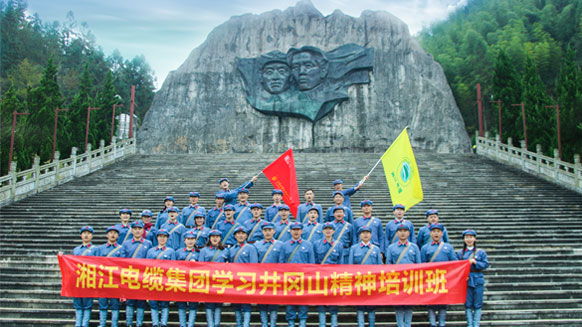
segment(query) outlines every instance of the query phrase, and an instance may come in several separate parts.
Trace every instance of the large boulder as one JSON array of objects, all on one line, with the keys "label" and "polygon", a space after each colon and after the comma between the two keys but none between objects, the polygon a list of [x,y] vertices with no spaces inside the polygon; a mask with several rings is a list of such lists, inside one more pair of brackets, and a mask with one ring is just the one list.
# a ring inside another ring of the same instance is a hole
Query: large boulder
[{"label": "large boulder", "polygon": [[[142,153],[251,152],[281,152],[290,147],[296,150],[317,151],[384,151],[405,126],[409,126],[410,141],[414,147],[445,152],[470,152],[470,140],[464,127],[464,123],[440,65],[410,36],[407,26],[395,16],[383,11],[364,11],[359,18],[348,16],[337,10],[325,17],[307,0],[283,11],[276,10],[258,15],[248,14],[233,17],[213,30],[203,44],[196,48],[178,69],[170,73],[157,93],[138,133],[138,146]],[[369,74],[369,83],[349,85],[348,99],[335,105],[331,112],[315,122],[301,117],[285,117],[265,115],[252,107],[245,96],[245,89],[237,63],[238,58],[255,58],[275,50],[285,53],[290,49],[309,45],[329,52],[346,44],[354,44],[367,48],[373,48],[373,69]]]}]

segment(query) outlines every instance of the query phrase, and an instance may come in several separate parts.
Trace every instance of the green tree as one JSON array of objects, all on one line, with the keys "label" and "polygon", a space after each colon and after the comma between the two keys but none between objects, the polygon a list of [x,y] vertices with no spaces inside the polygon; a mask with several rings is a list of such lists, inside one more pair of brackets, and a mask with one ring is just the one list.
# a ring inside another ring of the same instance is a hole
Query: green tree
[{"label": "green tree", "polygon": [[528,57],[526,60],[526,68],[523,77],[523,103],[525,104],[528,135],[528,141],[533,147],[537,144],[542,145],[542,149],[545,154],[551,156],[553,155],[553,149],[557,148],[556,119],[555,109],[547,108],[545,106],[550,104],[550,100],[546,92],[545,86],[539,74],[536,66],[532,59]]},{"label": "green tree", "polygon": [[[516,144],[524,138],[521,113],[517,108],[511,106],[511,104],[516,104],[521,102],[522,86],[521,80],[519,75],[515,69],[514,63],[504,50],[500,50],[495,63],[493,78],[492,95],[494,101],[500,100],[502,105],[502,121],[503,135],[504,139],[511,137]],[[493,106],[494,111],[497,105]]]},{"label": "green tree", "polygon": [[576,127],[582,123],[582,72],[579,65],[574,62],[575,54],[573,50],[568,49],[562,63],[559,75],[556,84],[556,94],[558,102],[560,106],[561,114],[560,120],[562,133],[561,137],[562,141],[562,158],[569,161],[573,159],[573,154],[582,154],[582,130]]},{"label": "green tree", "polygon": [[26,131],[27,146],[26,148],[30,156],[23,164],[28,165],[34,154],[38,154],[43,162],[51,160],[54,126],[50,123],[54,121],[55,109],[62,106],[62,98],[59,86],[57,82],[57,68],[51,56],[45,69],[39,86],[31,91],[28,102],[28,111],[30,115],[27,120]]},{"label": "green tree", "polygon": [[[12,127],[13,111],[20,112],[24,112],[25,104],[17,97],[15,88],[11,85],[6,92],[0,99],[0,126],[3,126],[0,129],[0,175],[6,175],[8,171],[8,160]],[[25,124],[24,116],[20,116],[16,121],[15,144],[17,151],[20,147],[26,145],[23,141],[22,131]]]}]

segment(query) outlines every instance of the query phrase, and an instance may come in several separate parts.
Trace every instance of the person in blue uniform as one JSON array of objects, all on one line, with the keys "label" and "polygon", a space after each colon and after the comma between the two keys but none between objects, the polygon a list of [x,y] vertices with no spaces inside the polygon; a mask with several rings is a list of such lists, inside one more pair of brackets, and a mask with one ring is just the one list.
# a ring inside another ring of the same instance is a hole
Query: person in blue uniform
[{"label": "person in blue uniform", "polygon": [[[291,239],[284,242],[280,252],[280,257],[279,261],[282,263],[306,263],[315,264],[315,258],[312,243],[301,238],[303,226],[300,222],[294,222],[290,224],[291,234]],[[308,307],[305,305],[288,305],[286,308],[286,317],[289,327],[294,327],[297,320],[299,321],[299,327],[305,327],[308,316]]]},{"label": "person in blue uniform", "polygon": [[[375,265],[382,264],[382,257],[380,248],[371,242],[372,234],[371,228],[368,226],[363,226],[359,228],[358,233],[360,239],[359,243],[355,244],[349,249],[348,264]],[[365,323],[365,313],[368,312],[368,323],[369,327],[375,327],[375,316],[376,306],[357,306],[357,319],[358,327],[364,327]],[[337,227],[336,232],[337,234]]]},{"label": "person in blue uniform", "polygon": [[[143,238],[143,228],[144,226],[142,221],[136,221],[131,224],[131,231],[133,238],[126,241],[122,244],[122,257],[127,258],[135,258],[142,259],[146,258],[147,252],[153,246],[151,242]],[[127,327],[133,327],[134,310],[135,310],[136,324],[137,327],[141,327],[143,325],[144,313],[146,305],[146,301],[142,300],[128,299],[126,303],[126,319]]]},{"label": "person in blue uniform", "polygon": [[[408,241],[410,231],[409,231],[408,226],[404,224],[400,224],[397,228],[397,233],[398,241],[389,246],[386,252],[386,264],[414,264],[421,263],[420,251],[417,245]],[[411,327],[413,312],[413,306],[395,306],[395,311],[397,326],[400,327]]]},{"label": "person in blue uniform", "polygon": [[168,239],[167,243],[168,247],[174,249],[181,248],[183,243],[182,237],[183,233],[187,230],[185,226],[179,223],[177,219],[180,211],[177,207],[171,207],[167,209],[168,213],[168,221],[160,227],[168,232]]},{"label": "person in blue uniform", "polygon": [[303,223],[308,222],[306,217],[311,208],[316,208],[318,212],[318,223],[323,223],[324,216],[323,215],[323,210],[321,205],[314,202],[314,194],[313,190],[309,187],[304,193],[305,202],[299,205],[298,210],[298,214],[297,221],[301,221]]},{"label": "person in blue uniform", "polygon": [[132,237],[131,234],[130,229],[130,220],[132,215],[132,211],[129,209],[121,209],[119,212],[120,219],[120,223],[116,224],[115,226],[116,228],[119,232],[119,243],[121,244]]},{"label": "person in blue uniform", "polygon": [[469,260],[471,264],[470,272],[468,280],[465,308],[468,327],[479,327],[481,318],[482,310],[484,286],[484,276],[482,271],[488,268],[489,264],[486,252],[482,249],[478,249],[476,243],[477,234],[474,230],[468,229],[461,234],[464,240],[464,248],[456,253],[459,260]]},{"label": "person in blue uniform", "polygon": [[[431,209],[426,211],[427,224],[421,228],[419,230],[417,238],[417,244],[420,249],[427,243],[431,240],[430,233],[430,227],[434,224],[439,223],[439,211],[435,209]],[[449,241],[448,233],[446,227],[443,226],[444,230],[443,231],[443,235],[442,240],[448,243]]]},{"label": "person in blue uniform", "polygon": [[313,243],[323,238],[323,233],[322,231],[323,227],[323,223],[318,222],[319,217],[319,213],[316,207],[312,207],[306,216],[308,220],[307,222],[303,223],[303,229],[302,238]]},{"label": "person in blue uniform", "polygon": [[[206,246],[200,252],[198,259],[201,262],[224,262],[225,255],[224,257],[225,248],[221,241],[221,231],[214,229],[209,234],[209,240]],[[208,327],[220,327],[222,303],[210,303],[206,303],[206,316]]]},{"label": "person in blue uniform", "polygon": [[[373,206],[373,200],[362,200],[360,205],[363,215],[355,220],[353,225],[355,231],[359,230],[360,227],[365,226],[369,226],[372,232],[372,237],[371,242],[375,245],[379,247],[384,254],[386,249],[385,243],[385,239],[383,225],[381,220],[377,218],[372,216]],[[354,232],[353,241],[352,245],[358,243],[359,239],[359,235]]]},{"label": "person in blue uniform", "polygon": [[[424,245],[421,249],[421,259],[423,263],[433,262],[456,261],[457,259],[453,246],[448,243],[442,241],[444,227],[439,223],[431,225],[431,231],[430,233],[432,241]],[[447,305],[432,305],[428,307],[428,314],[430,325],[432,327],[437,327],[437,311],[438,313],[438,326],[443,327],[446,323],[446,315]]]},{"label": "person in blue uniform", "polygon": [[[201,240],[193,230],[189,230],[183,235],[185,247],[175,250],[175,256],[177,261],[197,261],[199,253],[197,252],[196,247],[197,240]],[[194,327],[196,320],[198,302],[181,302],[177,302],[178,310],[178,314],[180,327]],[[205,231],[208,228],[203,227]],[[187,316],[187,310],[189,311]]]},{"label": "person in blue uniform", "polygon": [[366,175],[363,179],[356,184],[351,188],[344,190],[343,187],[343,181],[340,179],[338,179],[333,182],[334,190],[342,192],[344,196],[343,202],[342,204],[347,207],[351,210],[352,209],[351,205],[350,196],[354,195],[362,186],[365,181],[370,177]]},{"label": "person in blue uniform", "polygon": [[346,220],[351,224],[353,224],[353,213],[350,207],[346,206],[342,204],[344,197],[343,193],[340,191],[335,191],[332,196],[333,196],[334,205],[328,208],[324,222],[330,222],[334,220],[334,211],[336,207],[340,207],[344,210],[345,220]]},{"label": "person in blue uniform", "polygon": [[333,212],[334,216],[334,221],[332,222],[335,227],[335,232],[333,237],[335,240],[339,240],[344,247],[343,255],[344,257],[342,263],[346,263],[348,259],[349,254],[349,250],[352,244],[353,236],[355,232],[352,225],[344,219],[344,207],[342,206],[335,207]]},{"label": "person in blue uniform", "polygon": [[[273,223],[269,222],[264,222],[261,227],[262,229],[263,239],[256,242],[252,245],[257,249],[258,261],[260,263],[279,263],[282,243],[274,239],[275,229]],[[278,306],[276,305],[259,304],[258,308],[260,313],[262,327],[276,327]]]},{"label": "person in blue uniform", "polygon": [[195,236],[195,248],[197,252],[205,246],[208,240],[208,234],[210,230],[205,223],[205,215],[201,212],[196,212],[194,219],[194,224],[193,228],[185,231],[182,235],[182,241],[180,245],[184,244],[186,236],[190,233],[193,233]]},{"label": "person in blue uniform", "polygon": [[[120,304],[119,298],[99,298],[99,327],[106,327],[107,313],[110,308],[111,311],[111,327],[117,327],[118,325]],[[107,257],[121,257],[122,253],[122,248],[121,244],[117,243],[119,236],[119,232],[115,226],[111,226],[106,229],[107,242],[97,248],[98,256]]]},{"label": "person in blue uniform", "polygon": [[190,205],[183,208],[181,213],[179,216],[178,221],[189,228],[193,225],[193,219],[196,212],[200,212],[206,215],[206,209],[198,204],[200,197],[199,192],[190,192],[189,197]]},{"label": "person in blue uniform", "polygon": [[234,217],[236,222],[243,225],[252,218],[252,214],[250,208],[250,204],[248,203],[249,189],[243,188],[239,190],[238,198],[239,202],[234,207],[235,209],[235,213]]},{"label": "person in blue uniform", "polygon": [[249,189],[253,187],[255,181],[257,180],[258,176],[254,176],[252,179],[233,190],[230,190],[230,182],[228,178],[220,178],[219,181],[220,190],[217,193],[219,192],[223,194],[225,199],[225,204],[236,205],[239,191],[243,188]]},{"label": "person in blue uniform", "polygon": [[274,203],[270,206],[266,208],[265,213],[265,220],[269,221],[270,222],[274,221],[278,215],[278,211],[279,207],[282,203],[283,191],[278,189],[276,189],[272,191],[272,196]]},{"label": "person in blue uniform", "polygon": [[251,244],[255,243],[263,238],[261,227],[265,220],[261,219],[262,212],[263,208],[262,204],[258,203],[254,203],[249,206],[252,214],[252,218],[243,225],[248,232],[247,242]]},{"label": "person in blue uniform", "polygon": [[[242,225],[236,228],[234,233],[237,243],[237,244],[225,251],[226,261],[232,263],[258,263],[258,257],[256,247],[246,243],[247,236],[247,231]],[[250,304],[242,303],[233,304],[233,305],[237,327],[250,327],[250,323],[252,308]]]},{"label": "person in blue uniform", "polygon": [[386,240],[385,247],[388,247],[389,245],[398,241],[397,232],[397,226],[404,224],[408,226],[410,232],[409,241],[416,244],[416,239],[414,230],[414,226],[411,221],[404,218],[405,212],[405,206],[401,204],[397,204],[393,206],[393,211],[394,219],[388,222],[386,226],[385,232]]},{"label": "person in blue uniform", "polygon": [[168,209],[172,207],[174,207],[175,200],[173,196],[166,196],[164,199],[164,205],[163,209],[161,209],[156,218],[156,222],[155,225],[156,229],[161,229],[162,225],[166,223],[168,219]]},{"label": "person in blue uniform", "polygon": [[274,222],[273,223],[275,227],[275,239],[279,241],[284,242],[291,239],[291,231],[290,229],[291,223],[289,220],[290,210],[288,206],[283,203],[279,208],[279,220]]},{"label": "person in blue uniform", "polygon": [[[144,225],[143,237],[151,242],[154,243],[155,233],[156,233],[156,229],[153,225],[152,220],[153,214],[149,209],[148,211],[147,209],[142,211],[140,215],[142,221]],[[121,245],[124,242],[120,242]]]},{"label": "person in blue uniform", "polygon": [[236,244],[236,240],[234,236],[234,232],[236,228],[242,225],[235,221],[234,216],[235,211],[234,206],[230,205],[226,205],[224,209],[225,219],[217,223],[216,229],[221,232],[223,242],[226,247],[230,247]]},{"label": "person in blue uniform", "polygon": [[[158,230],[156,236],[158,245],[149,249],[146,256],[147,259],[166,260],[175,260],[175,252],[170,246],[166,246],[169,236],[168,230],[161,228],[163,229]],[[150,300],[149,302],[150,306],[152,323],[152,327],[166,327],[168,322],[169,310],[169,301],[158,301]],[[160,315],[160,308],[161,310],[161,318]]]},{"label": "person in blue uniform", "polygon": [[215,229],[217,223],[225,218],[224,213],[224,201],[225,203],[224,194],[222,193],[217,193],[215,196],[215,200],[216,206],[212,209],[208,211],[206,222],[207,227],[211,229]]},{"label": "person in blue uniform", "polygon": [[[75,327],[88,327],[89,325],[93,302],[93,298],[77,298],[73,298],[73,304],[75,311]],[[82,244],[73,249],[72,255],[81,256],[94,256],[99,254],[98,249],[92,245],[92,242],[94,230],[91,226],[84,226],[80,228],[80,233]],[[63,252],[59,250],[58,255],[62,257]]]},{"label": "person in blue uniform", "polygon": [[[315,263],[322,264],[343,264],[344,255],[342,254],[344,247],[341,241],[334,240],[333,236],[335,232],[335,226],[332,222],[327,222],[322,225],[324,238],[314,241],[314,247]],[[318,305],[319,321],[319,327],[326,327],[326,313],[330,312],[331,327],[338,327],[338,306]]]}]

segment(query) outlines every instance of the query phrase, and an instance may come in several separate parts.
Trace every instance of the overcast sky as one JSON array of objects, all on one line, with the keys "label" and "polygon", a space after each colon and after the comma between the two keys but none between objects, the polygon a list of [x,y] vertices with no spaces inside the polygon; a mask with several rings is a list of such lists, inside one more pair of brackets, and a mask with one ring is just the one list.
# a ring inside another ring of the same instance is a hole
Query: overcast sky
[{"label": "overcast sky", "polygon": [[[161,86],[169,71],[173,70],[183,63],[191,51],[202,43],[211,30],[226,21],[232,16],[248,13],[258,14],[275,9],[283,10],[296,4],[299,0],[205,0],[28,0],[28,14],[38,13],[43,22],[65,22],[68,11],[72,11],[78,23],[86,22],[96,38],[96,43],[102,47],[106,55],[110,55],[117,48],[125,59],[130,59],[142,53],[155,72],[157,79],[157,87]],[[390,12],[405,22],[413,35],[429,24],[446,18],[449,13],[460,6],[466,4],[467,0],[310,0],[323,15],[328,15],[337,9],[350,16],[359,17],[363,10],[382,10]]]}]

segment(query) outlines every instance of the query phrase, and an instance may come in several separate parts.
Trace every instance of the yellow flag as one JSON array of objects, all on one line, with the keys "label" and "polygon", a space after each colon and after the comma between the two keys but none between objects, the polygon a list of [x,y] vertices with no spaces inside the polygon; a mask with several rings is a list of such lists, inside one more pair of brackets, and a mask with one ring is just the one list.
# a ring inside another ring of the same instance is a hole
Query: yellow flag
[{"label": "yellow flag", "polygon": [[407,210],[416,204],[423,200],[423,193],[419,174],[412,148],[408,137],[407,128],[405,128],[388,149],[381,158],[385,173],[393,205],[398,204],[404,205]]}]

